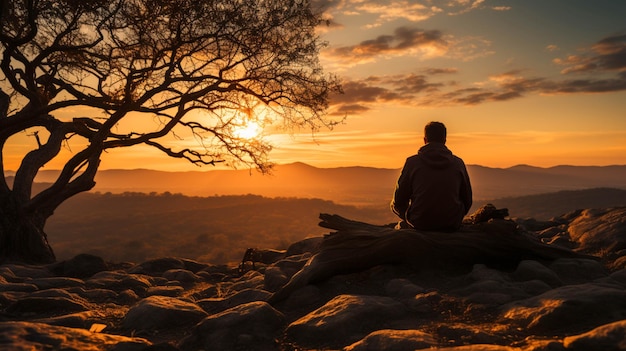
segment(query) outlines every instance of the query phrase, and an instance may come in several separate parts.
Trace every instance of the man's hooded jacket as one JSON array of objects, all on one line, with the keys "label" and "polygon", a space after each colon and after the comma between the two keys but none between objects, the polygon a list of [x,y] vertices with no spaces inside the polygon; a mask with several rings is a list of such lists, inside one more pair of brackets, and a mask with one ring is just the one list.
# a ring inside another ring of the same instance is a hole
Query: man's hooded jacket
[{"label": "man's hooded jacket", "polygon": [[464,217],[468,212],[472,204],[472,191],[469,177],[464,162],[450,151],[443,143],[431,142],[420,148],[417,154],[407,158],[398,181],[391,205],[392,211],[417,230],[448,231],[457,230],[461,225]]}]

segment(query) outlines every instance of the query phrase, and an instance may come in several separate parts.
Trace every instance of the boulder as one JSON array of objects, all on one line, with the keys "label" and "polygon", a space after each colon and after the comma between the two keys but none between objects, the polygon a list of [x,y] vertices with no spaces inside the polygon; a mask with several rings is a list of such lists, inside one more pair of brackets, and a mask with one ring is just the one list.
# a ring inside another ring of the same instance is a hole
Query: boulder
[{"label": "boulder", "polygon": [[145,339],[134,337],[130,337],[100,333],[93,333],[88,330],[49,325],[48,324],[17,321],[0,322],[0,349],[7,350],[97,350],[120,351],[141,351],[149,347],[152,343]]},{"label": "boulder", "polygon": [[556,331],[571,330],[582,330],[602,324],[619,320],[626,318],[626,291],[613,286],[590,283],[585,284],[564,286],[533,297],[513,302],[504,306],[502,315],[505,320],[510,320],[515,323],[534,332],[541,333],[552,333]]},{"label": "boulder", "polygon": [[186,269],[185,263],[182,259],[171,257],[165,257],[163,258],[159,258],[146,261],[138,265],[129,270],[129,273],[138,274],[144,274],[154,276],[161,276],[165,272],[169,270],[176,269]]},{"label": "boulder", "polygon": [[69,277],[84,279],[92,276],[97,273],[107,270],[108,266],[104,259],[98,256],[87,254],[79,254],[71,259],[63,262],[61,261],[62,275]]},{"label": "boulder", "polygon": [[555,272],[559,279],[561,281],[565,284],[577,284],[587,282],[608,276],[608,272],[601,262],[595,260],[575,258],[560,258],[548,265],[549,269]]},{"label": "boulder", "polygon": [[405,305],[389,297],[371,296],[341,295],[334,298],[321,307],[293,322],[287,327],[286,332],[288,339],[304,347],[335,347],[346,346],[359,340],[373,331],[385,328],[394,328],[395,322],[409,315]]},{"label": "boulder", "polygon": [[135,305],[129,309],[122,323],[124,330],[142,331],[164,330],[186,326],[190,326],[195,324],[207,316],[207,313],[195,304],[183,301],[175,298],[163,296],[151,296],[141,300]]},{"label": "boulder", "polygon": [[572,239],[579,244],[578,250],[584,252],[592,254],[605,256],[609,253],[614,253],[620,250],[626,249],[626,238],[623,234],[626,230],[626,206],[621,208],[605,209],[588,209],[584,210],[574,219],[569,224],[568,231]]},{"label": "boulder", "polygon": [[181,350],[194,351],[202,349],[226,351],[245,350],[277,350],[278,346],[276,340],[282,330],[285,320],[284,315],[265,302],[252,302],[247,304],[240,305],[206,318],[196,325],[190,336],[184,339],[180,346]]},{"label": "boulder", "polygon": [[518,281],[540,280],[552,287],[557,287],[563,285],[563,283],[559,277],[555,272],[538,261],[530,260],[524,260],[519,263],[515,271],[511,275],[512,278]]},{"label": "boulder", "polygon": [[343,349],[345,351],[378,351],[382,350],[389,351],[400,351],[426,349],[433,347],[437,345],[437,341],[432,335],[416,330],[393,330],[388,329],[372,332],[363,339]]},{"label": "boulder", "polygon": [[564,338],[563,344],[568,351],[587,351],[592,350],[615,351],[626,350],[626,319],[608,324],[603,325],[585,333]]},{"label": "boulder", "polygon": [[12,303],[6,308],[5,312],[14,315],[31,315],[35,314],[40,315],[55,315],[86,311],[91,308],[82,301],[58,296],[56,297],[24,297]]},{"label": "boulder", "polygon": [[200,300],[195,302],[201,307],[210,314],[218,313],[233,307],[252,302],[261,301],[266,301],[270,296],[272,294],[264,290],[254,289],[245,289],[225,298],[212,298]]}]

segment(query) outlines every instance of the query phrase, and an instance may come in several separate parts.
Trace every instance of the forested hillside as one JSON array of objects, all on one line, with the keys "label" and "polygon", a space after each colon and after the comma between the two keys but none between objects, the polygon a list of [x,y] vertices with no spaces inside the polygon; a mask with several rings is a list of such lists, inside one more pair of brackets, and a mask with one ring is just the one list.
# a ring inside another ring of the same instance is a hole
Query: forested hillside
[{"label": "forested hillside", "polygon": [[226,263],[240,260],[246,248],[253,247],[283,249],[293,242],[309,236],[318,236],[328,232],[317,225],[319,212],[339,213],[347,217],[380,224],[389,223],[395,219],[387,208],[360,208],[338,205],[326,200],[286,198],[267,198],[256,195],[201,197],[190,197],[172,193],[154,194],[133,193],[113,194],[86,193],[79,195],[63,204],[46,225],[49,240],[60,260],[83,252],[95,254],[113,261],[130,261],[137,262],[156,257],[173,256],[190,258],[213,263]]},{"label": "forested hillside", "polygon": [[[121,194],[83,193],[64,203],[49,221],[46,228],[51,243],[59,259],[69,258],[79,253],[92,253],[113,261],[129,261],[138,262],[155,257],[173,256],[184,257],[212,263],[226,263],[240,260],[246,248],[253,247],[284,249],[291,243],[310,236],[321,236],[329,231],[318,226],[318,213],[336,213],[348,218],[375,224],[386,224],[397,220],[386,206],[355,207],[337,204],[327,200],[294,198],[270,198],[254,195],[202,197],[191,197],[172,193],[150,194],[128,192]],[[508,207],[511,217],[531,217],[544,220],[578,209],[626,206],[626,190],[600,188],[574,191],[565,191],[531,196],[502,198],[490,201],[498,208]],[[472,211],[485,203],[477,201]]]}]

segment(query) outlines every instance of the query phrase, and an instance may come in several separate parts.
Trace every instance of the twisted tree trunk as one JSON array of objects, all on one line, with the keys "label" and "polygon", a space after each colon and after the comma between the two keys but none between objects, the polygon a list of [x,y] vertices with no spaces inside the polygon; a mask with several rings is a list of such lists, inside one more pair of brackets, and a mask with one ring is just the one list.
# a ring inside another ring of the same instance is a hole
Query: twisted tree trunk
[{"label": "twisted tree trunk", "polygon": [[276,303],[285,299],[294,291],[306,285],[327,279],[337,274],[345,274],[363,270],[382,264],[407,264],[417,268],[470,267],[474,264],[481,263],[513,268],[522,260],[550,261],[560,258],[596,258],[577,253],[565,248],[545,244],[529,234],[519,230],[514,222],[506,220],[496,220],[465,227],[460,231],[449,233],[416,231],[412,229],[394,229],[388,226],[380,226],[349,220],[337,215],[320,214],[320,226],[338,231],[326,236],[318,253],[313,256],[299,272],[294,275],[288,283],[272,295],[268,302]]},{"label": "twisted tree trunk", "polygon": [[55,255],[51,247],[48,242],[47,237],[43,229],[46,220],[36,212],[32,213],[25,212],[10,193],[0,197],[0,262],[18,261],[27,263],[40,264],[50,263],[55,261]]}]

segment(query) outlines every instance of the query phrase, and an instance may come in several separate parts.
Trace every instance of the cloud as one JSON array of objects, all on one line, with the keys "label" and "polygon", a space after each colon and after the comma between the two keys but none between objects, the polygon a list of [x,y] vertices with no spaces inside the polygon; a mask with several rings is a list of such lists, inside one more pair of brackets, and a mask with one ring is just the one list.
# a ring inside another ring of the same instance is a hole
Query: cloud
[{"label": "cloud", "polygon": [[399,27],[390,35],[381,35],[373,39],[363,41],[355,45],[332,48],[323,52],[324,57],[344,65],[352,65],[374,61],[380,57],[403,56],[412,56],[416,55],[425,57],[442,56],[448,51],[448,43],[444,40],[440,31],[436,30],[425,30],[417,28],[405,27]]},{"label": "cloud", "polygon": [[552,52],[554,51],[558,51],[559,49],[559,47],[557,45],[551,44],[547,46],[546,46],[545,50],[548,51]]},{"label": "cloud", "polygon": [[365,79],[345,81],[342,85],[344,93],[335,95],[330,98],[333,105],[332,113],[345,112],[357,113],[367,111],[374,105],[382,103],[387,103],[410,104],[418,97],[420,93],[436,92],[444,86],[444,83],[434,82],[430,82],[427,75],[413,74],[407,75],[372,76]]},{"label": "cloud", "polygon": [[[464,105],[473,105],[517,99],[533,94],[549,95],[564,94],[599,93],[626,91],[626,34],[603,38],[581,55],[571,55],[555,62],[568,68],[562,71],[563,79],[526,76],[526,70],[511,70],[489,76],[487,80],[463,85],[457,82],[442,82],[435,79],[445,73],[455,74],[459,71],[454,68],[426,68],[421,70],[422,74],[413,74],[386,76],[371,76],[366,79],[348,81],[344,86],[345,95],[340,98],[331,100],[337,109],[349,109],[341,105],[359,106],[363,112],[375,104],[392,102],[396,104],[429,107]],[[574,79],[570,77],[573,72],[582,76]],[[360,112],[352,108],[352,112]]]},{"label": "cloud", "polygon": [[554,60],[555,63],[566,67],[560,72],[564,74],[575,73],[587,73],[618,72],[622,72],[626,71],[626,34],[607,37],[599,41],[589,49],[582,54],[578,55],[571,55],[565,58],[558,58]]},{"label": "cloud", "polygon": [[382,24],[399,19],[405,19],[414,22],[420,22],[428,19],[443,11],[442,9],[436,6],[429,6],[415,2],[401,1],[372,1],[368,2],[363,2],[356,7],[357,12],[364,12],[379,15],[376,21],[368,26],[369,28],[381,26]]},{"label": "cloud", "polygon": [[423,70],[423,72],[429,75],[446,74],[451,74],[458,73],[458,69],[456,68],[427,68]]},{"label": "cloud", "polygon": [[340,13],[344,15],[355,16],[367,16],[375,15],[374,20],[365,28],[372,28],[379,27],[389,22],[400,20],[404,20],[415,23],[425,21],[440,14],[449,15],[457,15],[466,13],[471,11],[484,9],[496,11],[506,11],[512,8],[509,6],[495,6],[485,5],[485,0],[375,0],[317,0],[317,6],[326,10],[326,13]]}]

